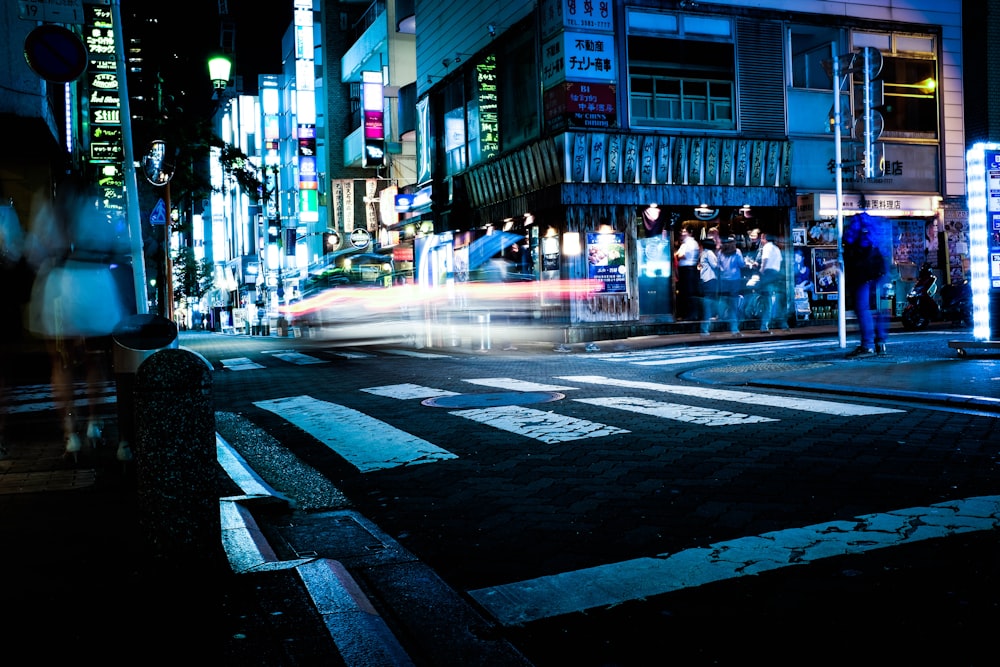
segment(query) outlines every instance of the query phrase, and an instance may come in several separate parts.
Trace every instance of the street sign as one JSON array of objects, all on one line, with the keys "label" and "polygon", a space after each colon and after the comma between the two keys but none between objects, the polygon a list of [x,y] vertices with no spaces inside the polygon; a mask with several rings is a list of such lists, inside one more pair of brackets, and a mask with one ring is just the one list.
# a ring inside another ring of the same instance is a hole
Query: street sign
[{"label": "street sign", "polygon": [[361,228],[355,228],[350,235],[350,243],[356,248],[364,248],[368,246],[371,240],[371,236],[367,229]]},{"label": "street sign", "polygon": [[19,19],[25,20],[67,24],[84,24],[83,4],[82,0],[18,0]]},{"label": "street sign", "polygon": [[166,225],[166,210],[164,201],[161,197],[158,201],[150,215],[150,219],[149,220],[151,225]]},{"label": "street sign", "polygon": [[80,37],[65,27],[52,24],[44,24],[30,31],[24,41],[24,56],[30,68],[38,75],[47,81],[59,83],[65,83],[73,81],[80,77],[86,69],[88,56],[87,50]]}]

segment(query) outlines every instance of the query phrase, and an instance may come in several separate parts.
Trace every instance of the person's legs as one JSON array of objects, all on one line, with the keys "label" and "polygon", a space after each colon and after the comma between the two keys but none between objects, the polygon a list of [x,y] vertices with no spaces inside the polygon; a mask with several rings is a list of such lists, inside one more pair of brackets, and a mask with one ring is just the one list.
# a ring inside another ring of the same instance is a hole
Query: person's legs
[{"label": "person's legs", "polygon": [[873,319],[869,303],[871,290],[871,283],[866,281],[853,289],[855,312],[858,322],[860,341],[859,347],[848,356],[858,356],[862,354],[874,354],[874,338]]},{"label": "person's legs", "polygon": [[761,297],[762,309],[760,321],[760,332],[769,332],[770,323],[772,318],[773,306],[773,294],[771,285],[762,281],[761,286]]},{"label": "person's legs", "polygon": [[712,286],[714,282],[708,284],[703,284],[703,292],[701,298],[701,321],[700,325],[702,334],[708,334],[710,330],[711,320],[715,312],[715,301],[716,297]]}]

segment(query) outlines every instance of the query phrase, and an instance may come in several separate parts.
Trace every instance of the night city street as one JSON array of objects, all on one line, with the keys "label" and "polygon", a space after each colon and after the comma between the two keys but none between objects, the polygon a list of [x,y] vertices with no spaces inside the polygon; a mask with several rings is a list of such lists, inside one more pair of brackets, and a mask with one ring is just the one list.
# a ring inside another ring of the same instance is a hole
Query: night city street
[{"label": "night city street", "polygon": [[[347,496],[332,508],[310,507],[306,515],[328,509],[356,511],[433,571],[493,624],[506,608],[493,606],[491,594],[514,595],[503,587],[539,577],[570,576],[570,591],[551,580],[540,600],[559,612],[530,607],[495,630],[537,665],[619,665],[674,664],[651,655],[675,654],[679,664],[742,664],[751,658],[800,665],[801,650],[824,645],[807,663],[846,660],[863,642],[867,656],[915,658],[933,650],[952,664],[980,664],[991,649],[991,627],[1000,617],[997,557],[997,386],[1000,370],[995,356],[960,359],[946,344],[955,332],[895,335],[887,358],[846,361],[834,338],[772,339],[692,346],[660,338],[662,346],[644,350],[626,342],[606,344],[600,352],[559,355],[542,345],[506,351],[329,348],[318,342],[194,336],[183,341],[224,369],[215,373],[220,432],[240,450],[240,429],[262,429]],[[767,534],[766,542],[796,541],[785,567],[766,563],[777,555],[759,546],[725,574],[709,574],[711,558],[686,573],[657,572],[641,560],[716,550],[724,566],[726,543]],[[927,508],[981,497],[994,504],[986,529],[958,530],[956,520],[944,520],[945,533],[919,533],[935,524]],[[859,531],[866,515],[869,533],[845,537],[839,546],[813,549],[794,531],[819,524],[818,534]],[[309,540],[292,527],[309,521],[297,514],[273,518],[274,544],[291,534],[322,555],[322,536]],[[387,460],[402,431],[424,444],[423,459]],[[985,410],[934,402],[947,393],[985,396]],[[310,427],[288,397],[302,397],[328,417]],[[406,636],[414,661],[435,644],[435,636]],[[352,571],[363,586],[386,587],[372,567]],[[820,383],[856,386],[855,395],[803,390]],[[912,524],[894,526],[869,515],[917,514]],[[295,481],[275,472],[268,482],[295,498]],[[346,423],[353,421],[369,432],[351,441]],[[239,371],[244,359],[263,367]]]}]

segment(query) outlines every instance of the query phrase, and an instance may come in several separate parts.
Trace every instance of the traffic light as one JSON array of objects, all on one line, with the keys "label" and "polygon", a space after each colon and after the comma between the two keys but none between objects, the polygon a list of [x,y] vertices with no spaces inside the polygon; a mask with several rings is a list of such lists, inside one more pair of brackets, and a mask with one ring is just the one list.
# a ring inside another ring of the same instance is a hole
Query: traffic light
[{"label": "traffic light", "polygon": [[858,174],[866,178],[880,178],[884,172],[884,146],[877,142],[884,128],[884,120],[878,108],[884,105],[883,81],[878,79],[882,69],[883,61],[881,52],[875,47],[864,47],[858,56],[863,76],[861,88],[855,92],[861,97],[861,115],[856,119],[855,136],[861,139],[861,153]]},{"label": "traffic light", "polygon": [[267,241],[268,245],[281,245],[280,226],[276,223],[272,222],[267,228]]}]

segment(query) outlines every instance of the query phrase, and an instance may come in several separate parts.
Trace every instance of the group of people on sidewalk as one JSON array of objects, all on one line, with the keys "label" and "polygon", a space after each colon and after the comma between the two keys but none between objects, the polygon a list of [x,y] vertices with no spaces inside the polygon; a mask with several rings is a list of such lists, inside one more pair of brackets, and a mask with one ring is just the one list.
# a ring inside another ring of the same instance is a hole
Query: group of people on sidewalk
[{"label": "group of people on sidewalk", "polygon": [[783,329],[788,329],[787,313],[784,304],[784,286],[781,249],[768,234],[761,232],[759,236],[760,244],[753,257],[745,257],[738,246],[734,235],[721,238],[709,235],[699,243],[694,237],[691,229],[687,227],[681,229],[681,242],[675,254],[678,266],[678,318],[699,321],[702,335],[709,335],[712,321],[726,321],[730,335],[740,336],[740,326],[744,311],[743,304],[748,284],[745,273],[749,271],[759,271],[757,281],[748,283],[758,292],[760,299],[760,312],[759,329],[761,333],[769,333],[773,322]]},{"label": "group of people on sidewalk", "polygon": [[[789,329],[784,276],[782,268],[783,253],[773,237],[762,230],[759,234],[759,245],[752,256],[744,256],[733,235],[723,238],[710,234],[700,241],[695,240],[692,228],[681,228],[681,242],[675,253],[678,269],[677,284],[678,318],[682,320],[699,320],[701,335],[709,335],[713,321],[726,321],[730,335],[740,336],[741,319],[747,312],[745,304],[749,294],[756,290],[759,300],[759,332],[770,334],[772,323],[783,329]],[[889,318],[879,306],[877,289],[887,273],[891,256],[891,239],[885,226],[863,211],[848,219],[842,237],[845,281],[858,322],[860,345],[846,356],[851,358],[885,354]],[[755,276],[747,280],[747,272],[757,272]]]}]

